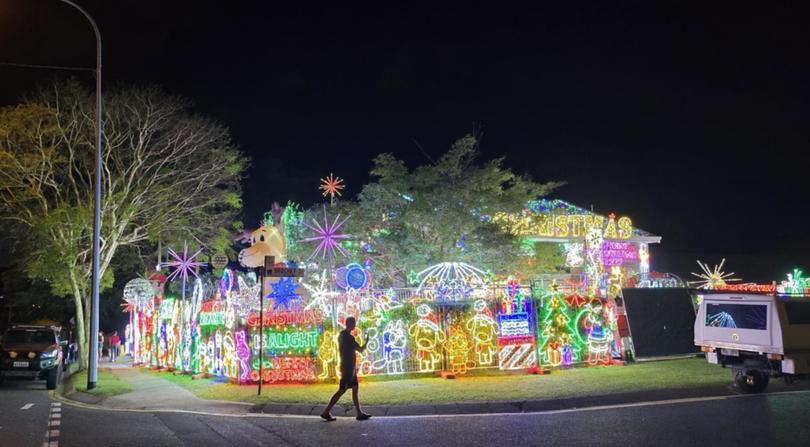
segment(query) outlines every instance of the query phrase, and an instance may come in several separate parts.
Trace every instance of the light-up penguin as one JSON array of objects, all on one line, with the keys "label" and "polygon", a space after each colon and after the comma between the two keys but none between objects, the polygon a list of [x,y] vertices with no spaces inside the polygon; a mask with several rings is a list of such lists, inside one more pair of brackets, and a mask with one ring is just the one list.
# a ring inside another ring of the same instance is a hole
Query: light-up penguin
[{"label": "light-up penguin", "polygon": [[412,324],[409,328],[409,334],[413,340],[416,348],[420,371],[426,372],[435,370],[441,358],[440,350],[445,340],[445,336],[436,323],[429,318],[431,311],[429,307],[425,304],[421,304],[417,308],[418,321]]}]

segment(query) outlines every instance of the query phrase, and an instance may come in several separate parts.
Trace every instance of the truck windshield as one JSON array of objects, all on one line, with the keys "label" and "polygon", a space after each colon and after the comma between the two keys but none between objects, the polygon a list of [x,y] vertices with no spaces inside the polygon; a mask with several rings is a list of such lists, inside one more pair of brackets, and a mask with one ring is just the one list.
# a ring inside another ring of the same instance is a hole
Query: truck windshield
[{"label": "truck windshield", "polygon": [[710,327],[731,328],[763,330],[767,330],[767,305],[720,303],[707,303],[706,308],[706,318],[705,325]]},{"label": "truck windshield", "polygon": [[4,343],[15,344],[50,344],[55,342],[55,337],[53,331],[35,330],[11,330],[6,333],[6,336],[3,341]]},{"label": "truck windshield", "polygon": [[790,301],[786,301],[784,304],[787,315],[789,325],[806,324],[810,324],[810,302]]}]

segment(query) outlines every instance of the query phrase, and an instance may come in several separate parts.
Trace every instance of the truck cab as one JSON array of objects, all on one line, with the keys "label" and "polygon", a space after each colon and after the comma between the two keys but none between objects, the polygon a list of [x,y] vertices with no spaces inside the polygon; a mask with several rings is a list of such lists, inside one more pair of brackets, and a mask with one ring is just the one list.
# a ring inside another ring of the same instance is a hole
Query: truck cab
[{"label": "truck cab", "polygon": [[784,377],[787,382],[810,373],[810,298],[769,294],[701,291],[694,292],[702,296],[694,325],[694,343],[704,352],[709,363],[731,368],[736,385],[744,392],[760,392],[766,388],[771,377]]}]

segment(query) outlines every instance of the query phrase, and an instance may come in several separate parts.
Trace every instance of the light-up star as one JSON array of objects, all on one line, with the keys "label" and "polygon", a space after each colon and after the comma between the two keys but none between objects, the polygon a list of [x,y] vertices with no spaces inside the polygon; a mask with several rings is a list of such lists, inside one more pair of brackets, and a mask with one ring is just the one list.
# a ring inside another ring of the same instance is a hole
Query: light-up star
[{"label": "light-up star", "polygon": [[306,283],[301,283],[310,293],[311,297],[311,301],[305,306],[305,310],[318,306],[324,315],[331,315],[331,299],[339,295],[339,293],[329,289],[327,285],[327,271],[323,270],[321,274],[318,278],[320,284],[316,286],[312,286]]},{"label": "light-up star", "polygon": [[326,212],[326,208],[324,205],[324,214],[323,225],[312,219],[314,225],[304,224],[318,235],[304,240],[303,238],[303,242],[308,242],[319,241],[318,245],[308,259],[308,261],[315,257],[320,253],[331,260],[334,256],[336,250],[341,254],[348,257],[348,253],[340,244],[340,240],[352,238],[351,235],[340,233],[340,229],[344,223],[348,220],[348,216],[341,221],[340,214],[330,223]]},{"label": "light-up star", "polygon": [[291,277],[284,277],[272,285],[272,292],[265,297],[274,299],[274,304],[273,311],[277,310],[282,305],[289,311],[289,301],[302,298],[294,292],[301,286]]},{"label": "light-up star", "polygon": [[323,197],[330,196],[333,200],[336,194],[339,198],[341,195],[341,191],[346,186],[343,184],[343,180],[338,177],[334,177],[331,172],[328,177],[320,179],[321,183],[319,189],[323,190]]},{"label": "light-up star", "polygon": [[688,285],[696,285],[702,289],[714,289],[720,286],[725,286],[727,282],[738,281],[742,279],[732,277],[735,273],[726,273],[722,271],[725,261],[724,257],[719,265],[715,265],[713,269],[710,269],[708,265],[703,263],[699,260],[696,261],[703,271],[703,273],[696,273],[692,272],[691,274],[701,279],[694,281],[688,281]]},{"label": "light-up star", "polygon": [[182,295],[185,296],[185,286],[190,273],[197,277],[198,277],[196,270],[197,267],[206,265],[206,263],[193,260],[204,251],[201,247],[189,257],[188,246],[187,241],[184,241],[184,249],[181,256],[171,248],[168,249],[168,253],[174,260],[162,263],[162,266],[173,267],[174,271],[168,275],[167,279],[182,278]]}]

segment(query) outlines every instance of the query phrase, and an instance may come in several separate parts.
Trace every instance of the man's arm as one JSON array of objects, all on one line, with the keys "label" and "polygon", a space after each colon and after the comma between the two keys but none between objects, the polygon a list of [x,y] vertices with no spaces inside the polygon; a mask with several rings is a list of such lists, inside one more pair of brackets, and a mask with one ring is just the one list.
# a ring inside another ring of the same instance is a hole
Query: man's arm
[{"label": "man's arm", "polygon": [[358,344],[355,338],[354,340],[355,346],[355,350],[361,352],[362,352],[365,350],[368,343],[368,342],[367,338],[364,343],[361,345]]}]

